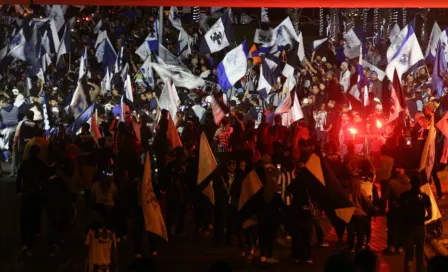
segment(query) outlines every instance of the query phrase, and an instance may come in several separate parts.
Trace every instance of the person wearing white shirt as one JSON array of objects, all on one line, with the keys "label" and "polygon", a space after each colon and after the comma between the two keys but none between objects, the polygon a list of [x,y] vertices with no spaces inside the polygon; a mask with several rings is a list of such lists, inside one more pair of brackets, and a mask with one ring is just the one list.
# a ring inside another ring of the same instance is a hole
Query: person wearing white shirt
[{"label": "person wearing white shirt", "polygon": [[341,69],[340,77],[339,81],[341,86],[342,86],[344,92],[346,92],[349,90],[350,84],[350,78],[351,74],[349,70],[348,69],[348,64],[347,62],[343,62],[340,67]]},{"label": "person wearing white shirt", "polygon": [[198,118],[200,120],[201,120],[206,111],[201,105],[202,99],[199,97],[198,96],[195,100],[195,104],[192,108],[195,114]]}]

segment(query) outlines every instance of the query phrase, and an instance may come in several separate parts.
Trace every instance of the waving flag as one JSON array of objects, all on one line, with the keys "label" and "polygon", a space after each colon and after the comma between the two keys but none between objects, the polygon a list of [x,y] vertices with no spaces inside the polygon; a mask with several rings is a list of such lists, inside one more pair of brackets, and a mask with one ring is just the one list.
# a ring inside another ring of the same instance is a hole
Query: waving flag
[{"label": "waving flag", "polygon": [[179,15],[177,7],[173,6],[171,6],[169,16],[169,20],[173,26],[175,28],[180,31],[183,29],[182,26],[180,15]]},{"label": "waving flag", "polygon": [[61,5],[53,5],[51,9],[49,17],[51,18],[54,23],[56,27],[56,30],[59,31],[62,27],[63,26],[65,21],[64,18],[64,13],[62,9]]},{"label": "waving flag", "polygon": [[271,28],[267,30],[257,29],[256,28],[254,39],[254,43],[259,44],[261,44],[262,47],[264,47],[268,48],[273,46],[275,42],[273,38],[274,38],[274,30]]},{"label": "waving flag", "polygon": [[[404,29],[408,29],[407,34],[403,40],[400,46],[391,59],[386,69],[386,74],[389,79],[393,79],[393,73],[396,68],[400,80],[405,73],[414,71],[417,68],[424,65],[424,58],[419,44],[416,36],[412,27],[409,26]],[[400,37],[396,39],[398,39],[402,36],[400,32]]]},{"label": "waving flag", "polygon": [[266,56],[262,56],[262,62],[260,72],[260,77],[257,90],[260,94],[260,98],[265,99],[270,92],[272,88],[272,86],[276,84],[277,82],[277,78],[279,75],[277,72],[278,63],[280,63],[280,60],[272,56],[268,57],[265,55]]},{"label": "waving flag", "polygon": [[317,51],[317,50],[328,42],[328,38],[322,38],[324,39],[314,40],[312,46],[313,51]]},{"label": "waving flag", "polygon": [[159,32],[159,22],[157,18],[154,22],[149,34],[146,39],[146,40],[151,51],[158,51],[159,49],[159,42],[158,38]]},{"label": "waving flag", "polygon": [[49,120],[48,115],[47,104],[45,92],[44,90],[42,93],[43,102],[42,105],[43,110],[42,108],[43,114],[44,128],[47,138],[50,134],[50,131],[51,129]]},{"label": "waving flag", "polygon": [[[204,132],[202,132],[201,135],[199,147],[199,161],[198,168],[197,185],[199,185],[213,173],[217,169],[218,165],[215,157],[206,136]],[[214,206],[214,197],[213,182],[212,180],[202,192],[210,201]]]},{"label": "waving flag", "polygon": [[442,31],[436,21],[435,21],[432,29],[425,54],[425,60],[431,63],[434,63],[436,57],[436,53],[437,47]]},{"label": "waving flag", "polygon": [[211,105],[213,116],[214,116],[215,124],[219,126],[221,122],[221,121],[225,116],[226,113],[225,112],[223,109],[221,104],[217,101],[216,97],[212,94],[211,97]]},{"label": "waving flag", "polygon": [[65,30],[61,41],[59,47],[57,51],[57,57],[56,64],[58,64],[61,56],[70,52],[71,52],[71,28],[69,23],[66,23],[65,28]]},{"label": "waving flag", "polygon": [[160,64],[170,67],[177,68],[181,67],[182,68],[187,71],[189,71],[187,67],[172,53],[165,47],[164,46],[160,44],[157,59]]},{"label": "waving flag", "polygon": [[[99,45],[100,45],[106,40],[108,36],[107,35],[107,31],[105,30],[106,31],[102,31],[98,34],[95,44],[95,49],[98,50]],[[100,62],[102,61],[97,61]]]},{"label": "waving flag", "polygon": [[399,78],[397,71],[395,71],[394,74],[392,84],[391,94],[390,99],[390,114],[387,123],[389,123],[393,121],[398,118],[399,114],[404,108],[402,107],[402,103],[400,103],[400,97],[401,97],[403,93],[401,84],[401,80]]},{"label": "waving flag", "polygon": [[361,42],[357,35],[356,34],[352,28],[351,30],[344,34],[344,41],[345,39],[344,48],[344,55],[349,58],[352,59],[359,56],[359,49],[361,46]]},{"label": "waving flag", "polygon": [[171,116],[175,117],[178,110],[178,108],[177,104],[173,95],[172,86],[171,82],[168,80],[166,80],[162,91],[159,98],[158,104],[161,109],[165,109],[169,111]]},{"label": "waving flag", "polygon": [[182,87],[190,90],[195,89],[201,87],[205,85],[205,81],[201,78],[194,75],[190,72],[185,71],[182,67],[170,67],[156,63],[151,63],[152,67],[160,77],[164,80],[170,80],[178,87]]},{"label": "waving flag", "polygon": [[87,72],[87,48],[85,47],[81,54],[79,69],[79,75],[78,79],[80,80]]},{"label": "waving flag", "polygon": [[100,19],[96,25],[93,31],[94,34],[98,34],[102,28],[103,24],[102,26],[102,19]]},{"label": "waving flag", "polygon": [[146,39],[137,49],[135,52],[142,60],[146,60],[150,55],[151,57],[151,50],[149,46],[149,43]]},{"label": "waving flag", "polygon": [[191,45],[192,39],[188,34],[183,28],[181,28],[179,33],[178,42],[178,56],[180,60],[188,59],[191,54],[192,54],[191,49]]},{"label": "waving flag", "polygon": [[231,89],[234,84],[242,78],[246,74],[247,68],[247,60],[248,50],[245,40],[243,43],[226,54],[223,60],[218,66],[216,70],[217,75],[219,84],[224,92],[226,92]]},{"label": "waving flag", "polygon": [[104,95],[109,91],[111,91],[111,79],[112,75],[109,72],[108,68],[106,68],[106,72],[103,79],[101,83],[101,88],[103,96]]},{"label": "waving flag", "polygon": [[[83,81],[79,79],[77,87],[73,95],[73,97],[71,101],[70,106],[71,109],[75,118],[78,118],[88,107],[88,103],[85,91],[82,82]],[[89,113],[89,118],[86,119],[86,121],[90,118],[90,114]],[[77,131],[78,130],[74,131],[77,132]]]},{"label": "waving flag", "polygon": [[261,11],[261,22],[264,23],[269,23],[270,21],[268,15],[268,8],[263,8],[262,6]]},{"label": "waving flag", "polygon": [[76,135],[76,133],[80,130],[82,125],[86,123],[90,120],[93,113],[94,113],[95,107],[95,102],[88,107],[85,107],[84,111],[82,111],[79,115],[74,118],[76,118],[74,122],[68,126],[67,131],[68,134],[72,135]]},{"label": "waving flag", "polygon": [[365,108],[369,103],[368,92],[368,86],[365,76],[363,72],[363,68],[362,63],[363,63],[362,52],[362,47],[360,47],[359,50],[359,58],[358,65],[357,69],[358,77],[357,87],[360,93],[362,92],[363,94],[362,104]]},{"label": "waving flag", "polygon": [[177,147],[182,147],[182,143],[179,136],[178,132],[174,124],[173,117],[172,119],[171,114],[168,121],[167,138],[169,143],[170,149],[174,149]]},{"label": "waving flag", "polygon": [[117,56],[115,63],[115,73],[119,73],[123,67],[123,59],[124,49],[123,45],[120,49],[119,54]]},{"label": "waving flag", "polygon": [[241,210],[252,197],[263,187],[263,185],[256,171],[257,170],[252,170],[243,180],[242,185],[241,192],[239,200],[238,210]]},{"label": "waving flag", "polygon": [[299,37],[299,41],[298,43],[294,43],[295,45],[288,53],[286,63],[284,67],[282,72],[283,76],[287,77],[287,78],[294,75],[295,71],[300,68],[305,59],[305,57],[303,45],[303,40],[302,33],[300,33]]},{"label": "waving flag", "polygon": [[422,178],[423,183],[420,190],[426,194],[430,197],[432,213],[432,218],[424,223],[428,224],[432,222],[441,218],[441,214],[436,201],[432,192],[431,187],[429,183],[431,175],[431,173],[435,163],[435,154],[436,134],[436,130],[434,126],[435,121],[434,116],[430,119],[429,128],[429,132],[424,145],[420,163],[419,171]]},{"label": "waving flag", "polygon": [[144,172],[142,182],[141,192],[142,206],[144,218],[145,226],[145,230],[154,234],[160,237],[166,241],[168,241],[168,235],[158,199],[155,194],[152,183],[152,173],[150,159],[150,154],[151,153],[147,152],[145,158]]},{"label": "waving flag", "polygon": [[108,71],[112,71],[112,67],[116,64],[117,56],[116,52],[109,39],[107,37],[106,39],[103,43],[104,48],[102,61],[104,70],[105,71],[107,67],[110,70]]},{"label": "waving flag", "polygon": [[391,43],[395,41],[395,40],[398,36],[401,30],[397,23],[395,23],[395,24],[390,32],[389,37],[389,39]]},{"label": "waving flag", "polygon": [[23,31],[23,29],[20,29],[20,30],[15,37],[11,40],[10,45],[10,50],[9,55],[10,55],[16,59],[19,59],[24,61],[26,60],[25,53],[25,48],[26,40]]},{"label": "waving flag", "polygon": [[101,131],[100,133],[99,128],[97,123],[96,110],[94,114],[94,111],[91,116],[91,130],[90,128],[91,135],[93,139],[97,145],[98,147],[98,140],[102,138]]},{"label": "waving flag", "polygon": [[145,61],[140,69],[140,71],[148,84],[150,85],[153,90],[155,86],[155,84],[153,72],[151,58],[149,55]]},{"label": "waving flag", "polygon": [[201,42],[200,47],[200,52],[204,54],[207,53],[212,53],[217,52],[225,48],[231,44],[234,40],[234,35],[229,15],[229,8],[207,32],[204,36],[204,38]]},{"label": "waving flag", "polygon": [[446,44],[443,44],[440,40],[438,43],[437,49],[436,53],[437,52],[434,66],[432,76],[432,88],[434,95],[435,93],[437,97],[442,97],[445,93],[445,89],[444,78],[448,77],[447,64],[447,62],[445,56],[445,50]]},{"label": "waving flag", "polygon": [[377,67],[373,65],[366,61],[367,60],[362,59],[362,64],[363,68],[366,67],[370,69],[370,71],[375,71],[377,73],[379,81],[383,81],[384,77],[386,76],[385,72],[381,70]]},{"label": "waving flag", "polygon": [[126,98],[129,102],[133,103],[134,99],[133,98],[133,94],[132,90],[131,79],[128,73],[126,76],[126,77],[124,89],[125,89],[125,94]]}]

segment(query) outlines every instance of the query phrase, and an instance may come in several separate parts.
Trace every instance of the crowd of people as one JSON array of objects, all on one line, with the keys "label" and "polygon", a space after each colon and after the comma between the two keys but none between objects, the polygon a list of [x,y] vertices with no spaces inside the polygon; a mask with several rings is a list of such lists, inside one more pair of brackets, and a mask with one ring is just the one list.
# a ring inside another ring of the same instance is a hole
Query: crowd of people
[{"label": "crowd of people", "polygon": [[[44,76],[33,74],[29,63],[5,54],[1,60],[0,92],[2,149],[3,170],[16,178],[17,192],[21,197],[20,232],[24,255],[32,254],[41,225],[42,210],[46,208],[49,230],[49,254],[55,255],[80,206],[80,198],[85,199],[85,206],[97,213],[97,218],[88,229],[85,242],[89,247],[88,271],[106,271],[113,262],[119,241],[131,233],[135,257],[142,258],[145,224],[141,192],[145,157],[150,155],[154,193],[165,208],[164,216],[169,238],[184,234],[187,210],[194,209],[195,235],[212,236],[215,243],[230,245],[235,237],[242,256],[250,259],[259,254],[261,262],[277,263],[274,250],[278,235],[292,239],[292,262],[312,264],[312,234],[315,229],[318,246],[328,247],[321,224],[324,215],[330,219],[341,243],[357,254],[355,262],[365,271],[375,271],[377,257],[370,250],[372,217],[387,215],[388,254],[405,253],[405,271],[410,271],[412,260],[416,259],[417,271],[424,271],[425,222],[432,218],[431,200],[419,190],[424,181],[419,177],[420,159],[431,130],[430,122],[443,99],[432,90],[428,65],[410,72],[402,83],[405,105],[397,118],[389,123],[391,80],[379,78],[378,71],[365,67],[360,72],[357,58],[351,59],[343,55],[343,39],[328,44],[324,55],[313,50],[294,76],[296,83],[294,89],[284,92],[287,78],[280,76],[267,97],[259,95],[257,87],[263,75],[257,57],[247,57],[247,73],[227,92],[219,91],[217,67],[225,52],[200,54],[199,46],[205,32],[190,14],[183,14],[187,34],[192,37],[190,54],[182,61],[192,74],[210,83],[207,88],[188,90],[177,86],[179,104],[174,117],[167,108],[159,107],[159,98],[168,82],[154,72],[154,84],[148,82],[139,68],[143,61],[134,53],[152,30],[158,17],[154,8],[93,7],[67,7],[64,18],[77,18],[71,29],[71,51],[62,60],[48,67]],[[115,70],[110,91],[102,84],[104,68],[95,56],[95,37],[99,20],[116,52],[122,52],[121,62],[129,64],[133,99],[127,96],[121,71]],[[326,173],[336,175],[341,193],[356,209],[348,223],[340,219],[327,199],[328,193],[306,167],[313,155],[319,156]],[[18,11],[5,5],[1,9],[3,37],[9,42],[21,27],[35,18],[45,17],[45,6],[31,6],[33,13]],[[94,109],[81,125],[71,109],[85,53],[89,77],[84,91],[89,105],[94,105]],[[201,135],[205,135],[219,165],[205,180],[198,181]],[[430,176],[439,198],[444,198],[437,172],[443,170],[447,162],[442,159],[444,135],[437,129],[435,160]],[[365,42],[364,59],[383,71],[387,64],[385,43],[375,45]],[[263,186],[245,207],[240,206],[245,180],[255,170]],[[178,55],[176,30],[167,18],[164,23],[162,44],[174,55]],[[362,106],[349,92],[358,82],[359,73],[365,78],[369,103]],[[276,111],[290,94],[303,116],[291,121],[286,113]],[[342,254],[329,259],[328,271],[337,271],[339,265],[347,266],[347,271],[355,271],[355,265]],[[163,239],[147,231],[151,255],[157,256]],[[279,54],[284,58],[279,65],[284,65],[292,47],[286,47]],[[213,204],[202,191],[212,183]],[[236,10],[235,24],[242,11]],[[124,105],[123,97],[133,101]],[[218,114],[225,115],[216,122]]]}]

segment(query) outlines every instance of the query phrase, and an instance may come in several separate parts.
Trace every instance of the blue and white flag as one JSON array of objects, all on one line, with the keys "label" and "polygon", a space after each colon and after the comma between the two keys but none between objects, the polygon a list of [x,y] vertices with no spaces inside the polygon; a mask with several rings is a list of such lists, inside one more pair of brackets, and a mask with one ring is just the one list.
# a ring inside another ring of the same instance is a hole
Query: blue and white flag
[{"label": "blue and white flag", "polygon": [[71,28],[70,23],[66,23],[65,27],[65,31],[61,41],[60,44],[57,54],[57,58],[56,63],[57,65],[59,61],[61,56],[70,52],[71,52]]},{"label": "blue and white flag", "polygon": [[14,36],[10,43],[10,50],[9,55],[10,55],[16,59],[19,59],[24,61],[26,60],[25,53],[25,47],[26,41],[25,37],[23,33],[23,29],[19,29],[21,30]]},{"label": "blue and white flag", "polygon": [[436,55],[436,53],[438,42],[442,33],[442,31],[436,21],[435,21],[432,29],[425,54],[425,59],[430,63],[434,63]]},{"label": "blue and white flag", "polygon": [[262,56],[262,62],[260,68],[260,77],[259,79],[257,91],[259,91],[260,98],[265,99],[266,99],[272,88],[272,86],[276,84],[277,82],[278,73],[276,72],[278,65],[280,62],[280,60],[276,60],[273,56],[269,57],[265,56]]},{"label": "blue and white flag", "polygon": [[270,21],[268,15],[268,8],[263,8],[262,6],[261,11],[261,22],[264,23],[269,23]]},{"label": "blue and white flag", "polygon": [[386,75],[384,71],[379,69],[379,68],[371,64],[365,60],[363,58],[362,62],[363,68],[365,67],[369,68],[370,71],[374,71],[377,73],[379,81],[383,81],[383,80]]},{"label": "blue and white flag", "polygon": [[92,114],[94,114],[95,106],[95,102],[88,107],[86,106],[83,111],[80,112],[78,116],[75,116],[75,121],[67,127],[67,132],[68,134],[73,136],[77,134],[83,124],[88,123],[91,118]]},{"label": "blue and white flag", "polygon": [[146,81],[151,87],[153,90],[155,86],[155,83],[152,66],[151,57],[149,56],[145,61],[140,69],[141,72]]},{"label": "blue and white flag", "polygon": [[271,28],[267,30],[257,29],[256,28],[254,39],[254,43],[259,44],[261,44],[261,47],[272,47],[275,43],[274,36],[274,30]]},{"label": "blue and white flag", "polygon": [[229,15],[229,8],[215,23],[207,32],[204,36],[204,38],[201,42],[200,47],[200,51],[202,54],[211,53],[217,52],[225,48],[231,44],[234,40],[234,35]]},{"label": "blue and white flag", "polygon": [[146,60],[147,58],[151,56],[151,50],[149,46],[149,43],[146,39],[137,49],[135,52],[142,60]]},{"label": "blue and white flag", "polygon": [[322,38],[324,39],[314,40],[312,46],[313,44],[312,50],[315,51],[318,49],[328,41],[328,38]]},{"label": "blue and white flag", "polygon": [[[72,102],[71,100],[70,107],[72,112],[75,118],[78,118],[88,107],[88,103],[87,99],[82,82],[79,79],[77,87],[73,95]],[[89,119],[91,114],[89,114],[87,119],[85,121]],[[79,130],[75,130],[76,133]]]},{"label": "blue and white flag", "polygon": [[87,65],[88,67],[87,60],[87,48],[85,47],[81,54],[80,62],[79,67],[79,75],[78,80],[80,80],[87,72]]},{"label": "blue and white flag", "polygon": [[43,110],[43,114],[44,128],[47,138],[50,134],[50,131],[51,129],[48,115],[47,104],[46,98],[45,91],[42,92],[43,104],[42,102]]},{"label": "blue and white flag", "polygon": [[113,46],[112,45],[112,44],[108,38],[106,38],[106,39],[103,43],[104,46],[103,47],[104,51],[103,52],[102,65],[103,63],[104,72],[108,67],[109,71],[112,71],[113,66],[116,64],[117,56],[117,55]]},{"label": "blue and white flag", "polygon": [[395,41],[395,40],[398,36],[401,30],[397,23],[395,23],[395,24],[391,30],[389,35],[389,39],[391,43]]},{"label": "blue and white flag", "polygon": [[296,33],[290,18],[288,17],[280,23],[275,29],[263,30],[257,29],[255,35],[254,42],[262,44],[258,49],[262,52],[266,52],[275,53],[283,50],[284,47],[288,45],[292,45],[298,41],[298,37]]},{"label": "blue and white flag", "polygon": [[122,68],[122,64],[124,51],[124,47],[122,46],[120,49],[119,53],[116,59],[115,66],[115,73],[119,73],[120,72]]},{"label": "blue and white flag", "polygon": [[49,24],[48,35],[50,43],[50,51],[52,54],[56,54],[60,44],[60,40],[58,34],[58,30],[53,20],[50,20]]},{"label": "blue and white flag", "polygon": [[182,60],[187,59],[192,54],[191,49],[192,37],[188,35],[188,33],[182,28],[181,28],[179,33],[178,44],[178,58]]},{"label": "blue and white flag", "polygon": [[368,84],[367,80],[363,72],[363,67],[362,48],[361,46],[358,50],[359,54],[359,58],[357,70],[358,76],[357,86],[360,93],[361,91],[363,95],[362,104],[365,108],[369,103]]},{"label": "blue and white flag", "polygon": [[345,39],[344,48],[344,55],[349,58],[352,59],[359,56],[359,49],[361,46],[361,42],[357,35],[356,34],[352,28],[351,30],[344,34],[344,41]]},{"label": "blue and white flag", "polygon": [[393,80],[393,75],[395,68],[400,79],[401,79],[404,74],[409,71],[412,72],[417,68],[424,65],[424,57],[413,28],[409,26],[407,35],[403,40],[401,45],[393,56],[386,69],[386,74],[390,80]]},{"label": "blue and white flag", "polygon": [[[107,31],[106,30],[99,32],[99,33],[96,40],[95,45],[95,49],[97,50],[99,46],[100,45],[106,40],[108,36],[107,35]],[[101,62],[100,60],[99,62]]]},{"label": "blue and white flag", "polygon": [[104,95],[109,91],[111,91],[111,80],[112,76],[108,69],[109,68],[106,68],[106,72],[102,81],[101,82],[101,86],[102,94]]},{"label": "blue and white flag", "polygon": [[129,73],[128,75],[127,73],[126,78],[124,85],[126,99],[130,102],[133,103],[133,94],[132,90],[131,79]]},{"label": "blue and white flag", "polygon": [[432,75],[432,89],[434,94],[439,98],[445,95],[445,89],[444,91],[445,85],[443,79],[447,77],[448,77],[447,64],[447,62],[445,56],[445,50],[446,44],[444,44],[439,40],[437,48],[437,53]]},{"label": "blue and white flag", "polygon": [[177,57],[161,44],[160,43],[158,53],[157,60],[159,63],[168,67],[177,68],[181,67],[182,68],[187,71],[189,71],[189,70]]},{"label": "blue and white flag", "polygon": [[180,31],[182,30],[182,25],[181,20],[177,7],[173,6],[171,6],[169,16],[169,20],[173,26],[175,28]]},{"label": "blue and white flag", "polygon": [[160,77],[164,81],[168,80],[172,81],[174,85],[178,87],[182,87],[190,90],[202,87],[206,84],[203,79],[194,75],[190,72],[181,67],[170,67],[162,64],[156,63],[152,63],[152,67],[155,71]]},{"label": "blue and white flag", "polygon": [[243,77],[245,76],[247,69],[247,61],[248,49],[245,40],[243,43],[226,54],[226,55],[222,61],[217,67],[216,72],[218,78],[218,82],[224,92],[226,92],[231,89],[233,85]]},{"label": "blue and white flag", "polygon": [[159,23],[158,19],[156,19],[153,24],[153,26],[150,30],[150,32],[146,39],[146,40],[151,51],[158,51],[159,47],[159,31],[160,31],[159,27]]},{"label": "blue and white flag", "polygon": [[101,18],[95,27],[93,32],[94,34],[98,34],[100,31],[102,27],[102,20]]},{"label": "blue and white flag", "polygon": [[49,17],[51,18],[54,23],[57,30],[59,33],[59,31],[62,27],[63,26],[65,21],[64,17],[64,13],[62,7],[59,5],[53,5],[51,9]]},{"label": "blue and white flag", "polygon": [[407,37],[409,30],[410,25],[408,24],[398,33],[393,41],[391,41],[391,43],[388,49],[387,50],[387,54],[386,54],[388,63],[389,62],[391,62],[393,57],[399,49],[401,46],[405,38]]}]

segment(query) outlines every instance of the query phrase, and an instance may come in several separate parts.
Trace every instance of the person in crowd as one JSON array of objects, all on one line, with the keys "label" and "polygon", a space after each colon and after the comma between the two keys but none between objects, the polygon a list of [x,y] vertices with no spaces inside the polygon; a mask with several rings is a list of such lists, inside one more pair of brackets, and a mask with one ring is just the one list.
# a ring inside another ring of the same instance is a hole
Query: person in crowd
[{"label": "person in crowd", "polygon": [[224,162],[228,160],[230,155],[232,151],[232,147],[233,146],[229,145],[229,140],[233,132],[233,127],[230,126],[230,122],[229,118],[225,117],[221,120],[221,127],[217,129],[214,135],[214,140],[217,144],[217,155],[218,159],[220,162]]},{"label": "person in crowd", "polygon": [[432,218],[431,202],[428,196],[420,191],[421,184],[421,180],[419,176],[411,176],[411,190],[402,193],[399,198],[399,206],[403,216],[403,225],[407,227],[403,228],[404,234],[405,251],[404,266],[404,272],[413,271],[412,264],[415,257],[416,271],[419,272],[424,271],[424,255],[425,233],[425,221],[426,221]]},{"label": "person in crowd", "polygon": [[16,190],[17,194],[21,195],[20,226],[20,233],[22,248],[22,252],[30,255],[35,246],[36,236],[40,231],[42,208],[42,189],[44,184],[48,179],[48,170],[46,164],[38,158],[40,150],[40,148],[36,145],[30,148],[30,157],[22,163],[17,174],[16,183]]}]

